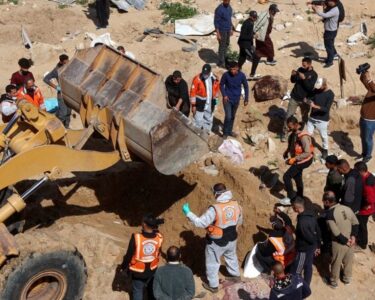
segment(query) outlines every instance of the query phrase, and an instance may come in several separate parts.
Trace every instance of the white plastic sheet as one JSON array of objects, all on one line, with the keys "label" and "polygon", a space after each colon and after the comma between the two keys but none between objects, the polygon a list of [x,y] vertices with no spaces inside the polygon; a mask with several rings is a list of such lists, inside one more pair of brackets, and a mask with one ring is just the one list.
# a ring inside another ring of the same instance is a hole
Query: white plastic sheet
[{"label": "white plastic sheet", "polygon": [[116,8],[126,11],[128,11],[130,7],[129,3],[125,0],[111,0],[112,3],[118,7]]},{"label": "white plastic sheet", "polygon": [[244,277],[247,278],[254,278],[258,277],[261,273],[262,269],[258,261],[255,256],[256,251],[258,244],[256,244],[253,248],[251,252],[247,257],[245,261],[244,268]]},{"label": "white plastic sheet", "polygon": [[191,35],[198,35],[196,36],[208,35],[215,31],[214,22],[214,15],[212,14],[204,15],[206,14],[202,14],[193,17],[189,19],[185,19],[175,20],[175,33],[186,36]]},{"label": "white plastic sheet", "polygon": [[96,35],[92,33],[87,32],[85,35],[93,41],[90,43],[90,47],[94,47],[97,43],[101,43],[111,47],[116,48],[118,44],[111,40],[110,33],[105,33],[99,36]]},{"label": "white plastic sheet", "polygon": [[239,164],[243,162],[244,160],[243,150],[242,146],[237,140],[231,139],[226,139],[218,149],[218,151],[228,158],[234,163]]}]

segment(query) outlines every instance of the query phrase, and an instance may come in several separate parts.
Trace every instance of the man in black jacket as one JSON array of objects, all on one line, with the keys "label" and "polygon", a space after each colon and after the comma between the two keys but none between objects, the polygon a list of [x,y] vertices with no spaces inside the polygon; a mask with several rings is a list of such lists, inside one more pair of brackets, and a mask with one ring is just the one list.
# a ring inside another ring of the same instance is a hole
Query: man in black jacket
[{"label": "man in black jacket", "polygon": [[255,74],[258,63],[256,63],[257,59],[256,57],[253,39],[254,39],[254,22],[257,20],[258,16],[256,11],[250,11],[248,20],[247,18],[242,25],[240,35],[238,40],[238,44],[240,48],[239,58],[238,63],[240,70],[247,59],[252,60],[252,67],[250,75],[250,80],[256,79],[261,76]]},{"label": "man in black jacket", "polygon": [[177,110],[182,112],[188,118],[190,111],[190,104],[188,86],[186,82],[182,77],[182,75],[180,71],[177,70],[173,72],[173,74],[168,76],[165,82],[166,87],[168,95],[168,106],[173,107]]},{"label": "man in black jacket", "polygon": [[292,274],[297,274],[301,275],[303,270],[304,272],[303,278],[309,286],[312,278],[312,269],[314,256],[320,255],[320,251],[321,237],[320,230],[316,218],[312,212],[305,210],[305,202],[303,198],[297,197],[293,203],[293,210],[298,213],[297,220],[297,224],[295,233],[296,237],[296,243],[295,247],[297,252],[296,258],[292,266],[291,271]]},{"label": "man in black jacket", "polygon": [[[291,97],[288,104],[286,120],[295,114],[298,107],[301,109],[302,120],[305,125],[308,120],[308,115],[310,107],[306,102],[306,98],[311,97],[316,82],[318,77],[312,66],[312,61],[310,57],[305,57],[302,61],[302,66],[296,70],[292,70],[290,81],[295,84],[293,89],[291,93]],[[286,142],[287,131],[288,131],[287,125],[285,122],[281,136],[281,141]]]},{"label": "man in black jacket", "polygon": [[110,9],[109,7],[110,5],[109,0],[96,0],[96,13],[98,20],[98,29],[103,28],[103,29],[107,28],[108,24],[109,17],[110,13]]},{"label": "man in black jacket", "polygon": [[337,164],[337,168],[340,174],[344,175],[344,182],[343,187],[341,193],[341,199],[340,204],[350,207],[356,216],[358,214],[361,207],[362,201],[363,185],[361,176],[358,170],[350,168],[349,162],[344,159],[340,159]]}]

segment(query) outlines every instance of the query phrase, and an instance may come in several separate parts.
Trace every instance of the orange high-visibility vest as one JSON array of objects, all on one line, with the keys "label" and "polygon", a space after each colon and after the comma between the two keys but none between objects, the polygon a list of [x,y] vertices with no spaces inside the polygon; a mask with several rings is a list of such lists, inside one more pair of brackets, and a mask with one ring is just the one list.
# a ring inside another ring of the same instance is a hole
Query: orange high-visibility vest
[{"label": "orange high-visibility vest", "polygon": [[213,239],[218,239],[222,238],[223,234],[223,229],[232,226],[236,226],[239,220],[241,213],[241,209],[237,202],[238,201],[230,201],[225,203],[218,203],[212,206],[215,210],[216,214],[214,224],[209,226],[207,230],[208,235]]},{"label": "orange high-visibility vest", "polygon": [[129,269],[135,272],[143,273],[146,267],[146,263],[150,263],[150,269],[154,271],[157,267],[159,262],[159,258],[161,246],[163,241],[163,237],[160,233],[156,233],[156,236],[153,238],[146,238],[140,233],[134,235],[136,248],[133,256],[129,265]]},{"label": "orange high-visibility vest", "polygon": [[[191,104],[195,104],[196,102],[196,98],[205,101],[207,100],[207,93],[205,84],[204,80],[201,79],[201,74],[197,74],[193,79],[191,88],[190,93]],[[213,81],[212,84],[212,99],[216,98],[219,96],[220,84],[218,79],[215,76],[211,77]]]},{"label": "orange high-visibility vest", "polygon": [[[295,156],[297,156],[303,153],[304,153],[304,149],[303,149],[301,140],[303,136],[307,136],[306,135],[311,137],[309,133],[305,131],[303,131],[298,134],[298,138],[295,144]],[[305,159],[301,161],[298,161],[297,164],[301,164],[308,161],[313,158],[314,154],[314,147],[312,141],[310,144],[310,155]]]},{"label": "orange high-visibility vest", "polygon": [[33,104],[37,107],[39,108],[41,104],[45,103],[44,102],[44,99],[41,92],[39,88],[37,86],[34,92],[34,97],[31,97],[31,96],[27,94],[26,88],[23,87],[19,89],[17,95],[17,99],[24,99]]},{"label": "orange high-visibility vest", "polygon": [[269,241],[273,244],[277,252],[273,253],[273,258],[277,261],[281,262],[285,268],[287,266],[294,260],[295,255],[295,251],[294,250],[289,252],[290,253],[286,253],[286,248],[282,237],[269,237]]}]

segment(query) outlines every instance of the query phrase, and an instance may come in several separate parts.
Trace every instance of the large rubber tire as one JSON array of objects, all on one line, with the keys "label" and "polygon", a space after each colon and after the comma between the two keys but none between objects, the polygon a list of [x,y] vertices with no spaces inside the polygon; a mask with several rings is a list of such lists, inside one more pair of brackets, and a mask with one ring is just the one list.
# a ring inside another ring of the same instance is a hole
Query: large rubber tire
[{"label": "large rubber tire", "polygon": [[[46,248],[40,249],[44,244],[49,244],[44,235],[38,232],[35,239],[36,251],[21,248],[21,255],[8,261],[6,265],[1,268],[0,284],[1,290],[0,295],[0,299],[5,300],[78,300],[82,299],[87,278],[86,266],[82,256],[73,246],[67,246],[55,240],[51,240],[51,249]],[[22,242],[30,242],[30,237],[23,239],[27,234],[23,234],[21,238]],[[27,248],[28,243],[22,245]],[[33,233],[31,238],[35,238]],[[20,238],[17,242],[20,244]],[[44,238],[40,239],[41,235]]]}]

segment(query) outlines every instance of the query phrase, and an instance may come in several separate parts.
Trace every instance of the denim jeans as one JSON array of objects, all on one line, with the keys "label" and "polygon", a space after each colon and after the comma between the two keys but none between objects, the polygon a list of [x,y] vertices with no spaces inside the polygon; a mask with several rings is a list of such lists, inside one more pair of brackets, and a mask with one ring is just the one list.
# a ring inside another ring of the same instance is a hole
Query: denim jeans
[{"label": "denim jeans", "polygon": [[152,278],[144,279],[140,279],[132,277],[132,291],[133,295],[132,299],[135,300],[143,300],[144,298],[144,291],[146,287],[147,289],[148,299],[153,300],[155,299],[153,295],[153,276]]},{"label": "denim jeans", "polygon": [[360,134],[362,146],[362,154],[364,158],[370,158],[372,157],[373,143],[373,137],[375,130],[375,120],[373,121],[369,121],[362,118],[360,118]]},{"label": "denim jeans", "polygon": [[328,150],[328,126],[329,122],[327,121],[318,120],[310,118],[309,119],[307,125],[307,132],[311,135],[313,135],[315,129],[319,132],[320,136],[321,136],[323,149]]},{"label": "denim jeans", "polygon": [[230,135],[232,134],[233,128],[236,112],[238,108],[240,102],[234,103],[227,101],[224,105],[225,117],[224,122],[223,135]]},{"label": "denim jeans", "polygon": [[334,57],[337,52],[334,45],[335,39],[337,35],[337,30],[335,31],[325,31],[324,34],[324,44],[326,49],[327,55],[326,64],[330,64],[334,62],[333,61]]}]

